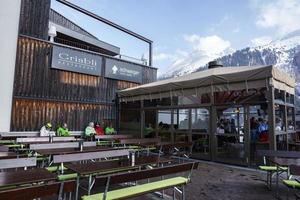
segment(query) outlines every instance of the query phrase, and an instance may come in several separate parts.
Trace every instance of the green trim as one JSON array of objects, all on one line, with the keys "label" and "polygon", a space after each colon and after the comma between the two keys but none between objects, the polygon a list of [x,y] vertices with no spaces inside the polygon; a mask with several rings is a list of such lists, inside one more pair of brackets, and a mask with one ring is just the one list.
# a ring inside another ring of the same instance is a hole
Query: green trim
[{"label": "green trim", "polygon": [[0,191],[5,190],[14,189],[18,187],[14,185],[11,186],[6,186],[0,187]]},{"label": "green trim", "polygon": [[[150,192],[159,190],[172,187],[179,185],[183,185],[188,183],[188,179],[183,177],[174,177],[176,178],[171,178],[159,181],[157,181],[140,185],[124,188],[111,191],[107,192],[106,200],[112,200],[124,198],[129,198],[135,196],[141,195],[146,193],[150,193]],[[97,194],[86,196],[82,196],[82,200],[101,200],[103,196],[103,193],[99,193]]]},{"label": "green trim", "polygon": [[[54,172],[59,171],[62,169],[61,166],[52,166],[44,168],[50,172]],[[65,167],[62,168],[65,170],[67,170],[67,168]]]},{"label": "green trim", "polygon": [[48,157],[37,157],[36,160],[39,161],[43,161],[48,160]]},{"label": "green trim", "polygon": [[58,179],[59,181],[63,181],[75,179],[77,178],[77,173],[71,173],[73,174],[68,174],[58,175]]},{"label": "green trim", "polygon": [[298,181],[294,180],[283,180],[283,182],[286,186],[294,188],[300,188],[300,183]]},{"label": "green trim", "polygon": [[23,148],[24,145],[20,144],[7,144],[9,145],[4,145],[10,148]]},{"label": "green trim", "polygon": [[[265,171],[277,171],[277,167],[275,166],[259,166],[259,169]],[[289,169],[286,167],[278,167],[279,170],[284,170],[285,171]]]},{"label": "green trim", "polygon": [[94,173],[93,175],[101,175],[112,174],[114,173],[126,171],[134,169],[138,169],[140,167],[136,166],[131,166],[129,167],[119,168],[111,170],[106,170],[99,172]]},{"label": "green trim", "polygon": [[15,142],[15,140],[0,140],[0,144],[14,144]]}]

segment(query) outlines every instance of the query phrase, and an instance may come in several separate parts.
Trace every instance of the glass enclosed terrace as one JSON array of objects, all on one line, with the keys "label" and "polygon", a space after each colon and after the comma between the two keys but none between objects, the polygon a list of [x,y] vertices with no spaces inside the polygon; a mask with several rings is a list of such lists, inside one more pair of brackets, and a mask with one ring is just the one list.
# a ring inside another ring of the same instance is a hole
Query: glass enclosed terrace
[{"label": "glass enclosed terrace", "polygon": [[192,157],[197,158],[242,165],[251,165],[256,163],[257,159],[255,155],[256,150],[261,149],[294,150],[298,147],[296,143],[294,96],[295,80],[273,66],[260,66],[250,67],[222,67],[210,69],[183,76],[143,85],[133,88],[123,90],[119,92],[120,110],[119,124],[120,132],[134,135],[138,137],[158,137],[167,142],[193,142]]}]

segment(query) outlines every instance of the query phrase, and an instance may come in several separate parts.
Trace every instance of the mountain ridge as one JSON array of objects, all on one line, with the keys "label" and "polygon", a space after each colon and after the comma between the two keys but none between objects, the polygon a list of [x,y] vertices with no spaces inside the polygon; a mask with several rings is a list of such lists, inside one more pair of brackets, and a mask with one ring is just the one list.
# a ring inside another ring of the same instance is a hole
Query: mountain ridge
[{"label": "mountain ridge", "polygon": [[[268,44],[262,46],[250,47],[246,47],[223,56],[218,57],[214,59],[225,67],[232,66],[249,66],[249,67],[257,65],[273,65],[281,69],[296,79],[295,95],[296,97],[296,110],[300,113],[300,29],[286,35],[279,39],[273,41]],[[207,69],[207,63],[206,65],[194,67],[187,70],[185,66],[181,68],[159,77],[160,80],[168,78],[175,77]]]}]

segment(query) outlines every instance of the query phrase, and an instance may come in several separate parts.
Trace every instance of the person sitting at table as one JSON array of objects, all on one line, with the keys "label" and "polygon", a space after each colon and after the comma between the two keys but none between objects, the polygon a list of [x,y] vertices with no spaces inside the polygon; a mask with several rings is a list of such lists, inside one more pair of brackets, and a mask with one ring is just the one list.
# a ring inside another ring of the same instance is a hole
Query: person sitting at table
[{"label": "person sitting at table", "polygon": [[268,140],[268,125],[266,121],[267,120],[264,120],[261,118],[258,119],[259,124],[258,129],[259,136],[259,140],[262,142],[267,142]]},{"label": "person sitting at table", "polygon": [[93,138],[96,133],[94,126],[94,122],[90,122],[88,126],[86,127],[85,132],[85,138],[87,138],[89,140],[93,140]]},{"label": "person sitting at table", "polygon": [[115,129],[113,127],[111,122],[107,128],[106,126],[105,133],[107,135],[111,135],[116,133]]},{"label": "person sitting at table", "polygon": [[250,122],[250,130],[251,140],[252,142],[256,142],[258,139],[258,128],[259,124],[258,120],[254,117],[251,117]]},{"label": "person sitting at table", "polygon": [[70,136],[70,133],[69,132],[67,123],[63,123],[63,125],[58,127],[57,131],[56,132],[57,136],[66,136],[64,137],[69,136]]},{"label": "person sitting at table", "polygon": [[47,124],[43,126],[40,130],[40,136],[43,137],[55,136],[55,133],[51,133],[50,130],[51,132],[52,125],[51,123],[47,123]]},{"label": "person sitting at table", "polygon": [[101,125],[101,123],[96,123],[95,128],[96,134],[99,135],[104,135],[104,131]]},{"label": "person sitting at table", "polygon": [[145,134],[145,138],[152,138],[153,137],[155,133],[151,123],[149,123],[147,127],[146,125],[144,132]]}]

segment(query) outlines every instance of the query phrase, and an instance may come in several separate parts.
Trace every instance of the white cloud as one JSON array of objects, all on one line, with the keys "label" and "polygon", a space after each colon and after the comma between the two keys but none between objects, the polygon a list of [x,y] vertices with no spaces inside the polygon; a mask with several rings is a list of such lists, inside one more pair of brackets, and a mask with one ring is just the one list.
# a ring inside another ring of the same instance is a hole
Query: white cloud
[{"label": "white cloud", "polygon": [[239,33],[240,32],[240,28],[236,27],[238,28],[233,29],[233,31],[231,32],[235,33]]},{"label": "white cloud", "polygon": [[205,65],[210,61],[217,58],[227,54],[233,52],[233,50],[229,41],[223,39],[217,35],[213,35],[204,37],[194,34],[190,35],[184,35],[183,38],[193,50],[189,52],[188,51],[178,50],[171,56],[172,60],[172,64],[163,71],[159,72],[159,75],[165,74],[165,73],[170,75],[174,72],[179,72],[177,71],[186,72],[192,72],[198,68]]},{"label": "white cloud", "polygon": [[256,6],[259,10],[259,14],[256,23],[257,26],[265,28],[275,28],[278,30],[278,34],[281,35],[294,31],[300,28],[300,1],[298,0],[277,0],[273,1],[268,1],[268,3],[263,3],[257,1],[255,2]]},{"label": "white cloud", "polygon": [[154,62],[155,61],[159,61],[171,59],[174,59],[174,55],[173,54],[161,53],[157,53],[159,54],[154,54],[153,57]]},{"label": "white cloud", "polygon": [[224,15],[217,23],[212,24],[210,28],[208,29],[213,32],[219,29],[221,29],[219,28],[225,25],[225,24],[231,20],[232,20],[232,16],[228,14]]},{"label": "white cloud", "polygon": [[185,35],[184,37],[185,41],[187,41],[192,46],[195,51],[199,51],[202,52],[207,55],[218,54],[231,46],[230,42],[223,39],[216,35],[215,35],[204,37],[199,36],[199,35],[194,34],[192,35]]},{"label": "white cloud", "polygon": [[263,36],[261,37],[255,38],[251,40],[251,42],[250,46],[256,47],[258,46],[262,46],[268,44],[272,41],[272,38],[268,36]]}]

